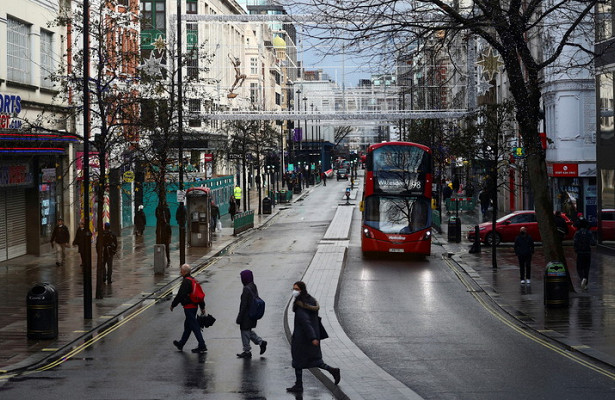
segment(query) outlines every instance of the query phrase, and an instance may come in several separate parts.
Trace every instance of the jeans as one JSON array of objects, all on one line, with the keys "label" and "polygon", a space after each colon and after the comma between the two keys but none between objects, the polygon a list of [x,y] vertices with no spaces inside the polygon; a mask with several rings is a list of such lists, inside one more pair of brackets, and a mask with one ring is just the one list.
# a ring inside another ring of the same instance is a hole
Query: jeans
[{"label": "jeans", "polygon": [[251,329],[247,330],[241,330],[241,336],[243,348],[243,351],[248,352],[252,351],[251,350],[250,341],[258,345],[260,345],[262,341],[262,338],[261,338]]},{"label": "jeans", "polygon": [[588,280],[591,261],[591,253],[577,253],[577,269],[578,275],[580,279],[586,279]]},{"label": "jeans", "polygon": [[197,339],[199,348],[203,348],[206,347],[197,319],[197,314],[198,308],[184,308],[185,317],[184,326],[184,330],[181,339],[179,341],[182,347],[184,346],[190,336],[191,333],[194,333],[195,338]]},{"label": "jeans", "polygon": [[520,278],[521,280],[530,279],[531,277],[531,260],[532,256],[530,255],[526,255],[524,256],[518,256],[519,263],[520,269]]},{"label": "jeans", "polygon": [[61,263],[63,264],[65,260],[65,249],[67,245],[67,243],[59,243],[55,242],[54,245],[56,253],[56,261],[57,263]]},{"label": "jeans", "polygon": [[110,283],[112,281],[113,263],[113,256],[104,256],[103,259],[103,267],[104,269],[103,278]]}]

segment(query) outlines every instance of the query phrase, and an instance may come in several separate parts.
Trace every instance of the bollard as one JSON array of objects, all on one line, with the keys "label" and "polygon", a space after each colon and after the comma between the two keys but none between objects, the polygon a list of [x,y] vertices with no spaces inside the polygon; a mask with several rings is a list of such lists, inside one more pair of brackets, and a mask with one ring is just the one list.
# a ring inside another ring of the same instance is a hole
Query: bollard
[{"label": "bollard", "polygon": [[164,274],[166,263],[166,245],[162,244],[154,244],[154,273],[158,275],[159,274]]}]

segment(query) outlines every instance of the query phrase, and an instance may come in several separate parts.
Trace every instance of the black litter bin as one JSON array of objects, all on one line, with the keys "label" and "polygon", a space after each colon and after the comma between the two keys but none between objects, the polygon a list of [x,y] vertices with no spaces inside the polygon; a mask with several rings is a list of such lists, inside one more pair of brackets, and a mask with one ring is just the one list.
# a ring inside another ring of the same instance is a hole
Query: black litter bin
[{"label": "black litter bin", "polygon": [[262,210],[263,214],[271,214],[272,212],[272,202],[270,198],[269,197],[265,197],[262,202]]},{"label": "black litter bin", "polygon": [[454,216],[450,216],[448,223],[448,241],[452,242],[461,243],[461,222],[460,218]]},{"label": "black litter bin", "polygon": [[544,280],[544,303],[546,307],[568,307],[569,303],[569,292],[568,281],[564,264],[558,261],[551,261],[546,265]]},{"label": "black litter bin", "polygon": [[55,288],[51,285],[46,283],[38,284],[31,288],[27,295],[27,337],[30,339],[55,339],[58,335],[58,297]]}]

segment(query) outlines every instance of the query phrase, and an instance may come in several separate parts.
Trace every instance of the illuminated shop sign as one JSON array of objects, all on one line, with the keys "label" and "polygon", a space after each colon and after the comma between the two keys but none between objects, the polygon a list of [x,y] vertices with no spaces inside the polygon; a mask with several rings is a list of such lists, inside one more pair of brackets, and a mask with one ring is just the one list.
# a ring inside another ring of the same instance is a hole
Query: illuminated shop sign
[{"label": "illuminated shop sign", "polygon": [[16,117],[22,110],[21,97],[17,95],[13,95],[5,94],[0,93],[0,129],[20,129],[22,125],[22,121]]},{"label": "illuminated shop sign", "polygon": [[14,164],[0,164],[0,187],[15,186],[29,186],[33,184],[33,179],[31,171],[28,163],[18,163]]}]

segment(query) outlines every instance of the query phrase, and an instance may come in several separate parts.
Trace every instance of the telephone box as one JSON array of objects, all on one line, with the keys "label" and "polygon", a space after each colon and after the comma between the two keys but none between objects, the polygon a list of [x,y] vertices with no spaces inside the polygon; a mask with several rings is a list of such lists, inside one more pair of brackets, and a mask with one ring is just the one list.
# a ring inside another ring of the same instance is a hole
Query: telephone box
[{"label": "telephone box", "polygon": [[189,231],[188,242],[190,246],[199,247],[210,247],[212,242],[211,233],[211,190],[207,187],[193,187],[186,190],[186,204],[189,226]]}]

